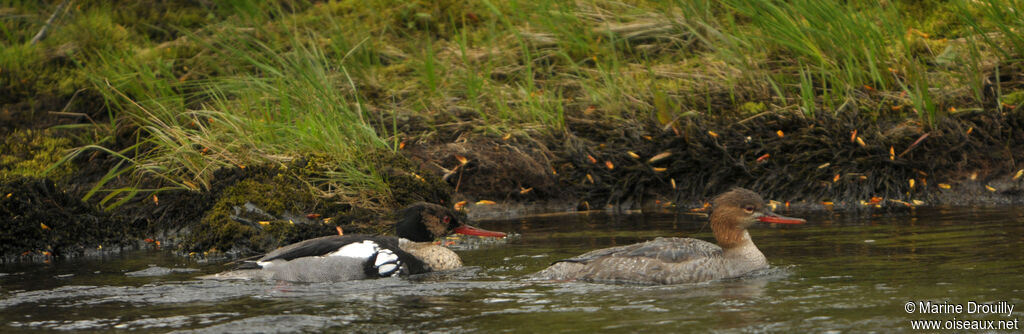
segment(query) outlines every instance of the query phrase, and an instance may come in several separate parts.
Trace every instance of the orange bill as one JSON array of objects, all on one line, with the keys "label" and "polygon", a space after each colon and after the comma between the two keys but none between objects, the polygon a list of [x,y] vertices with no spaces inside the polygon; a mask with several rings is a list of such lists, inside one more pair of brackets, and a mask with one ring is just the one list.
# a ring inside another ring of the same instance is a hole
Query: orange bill
[{"label": "orange bill", "polygon": [[806,222],[806,219],[788,217],[784,216],[777,215],[773,213],[767,213],[757,219],[761,222],[771,223],[788,224],[802,224]]},{"label": "orange bill", "polygon": [[505,237],[507,233],[486,230],[471,226],[467,225],[462,225],[454,229],[454,233],[466,235],[482,236],[495,237]]}]

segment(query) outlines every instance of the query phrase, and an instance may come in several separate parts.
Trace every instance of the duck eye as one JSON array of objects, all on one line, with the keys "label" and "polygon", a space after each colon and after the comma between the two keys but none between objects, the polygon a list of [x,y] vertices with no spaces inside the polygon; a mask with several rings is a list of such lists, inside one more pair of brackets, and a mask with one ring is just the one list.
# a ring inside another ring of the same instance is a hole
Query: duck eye
[{"label": "duck eye", "polygon": [[748,213],[753,213],[755,208],[753,206],[749,206],[749,205],[742,208]]},{"label": "duck eye", "polygon": [[450,223],[451,219],[451,217],[449,216],[444,216],[443,218],[443,222],[446,224]]}]

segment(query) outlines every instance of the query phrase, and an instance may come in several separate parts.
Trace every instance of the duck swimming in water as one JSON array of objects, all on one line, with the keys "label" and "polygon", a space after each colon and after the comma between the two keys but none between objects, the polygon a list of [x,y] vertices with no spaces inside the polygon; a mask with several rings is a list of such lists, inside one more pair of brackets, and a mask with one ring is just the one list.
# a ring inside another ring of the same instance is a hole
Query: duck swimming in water
[{"label": "duck swimming in water", "polygon": [[237,270],[201,277],[207,279],[261,279],[303,282],[331,282],[397,276],[456,269],[462,266],[462,261],[456,253],[445,247],[433,244],[434,240],[454,233],[480,236],[505,237],[505,233],[482,230],[462,223],[452,211],[439,205],[420,202],[399,211],[396,226],[396,237],[356,235],[344,235],[328,236],[306,240],[279,248],[252,262],[246,263]]},{"label": "duck swimming in water", "polygon": [[735,188],[713,199],[710,224],[718,245],[692,238],[659,238],[647,242],[592,251],[576,257],[558,261],[546,269],[531,275],[533,279],[614,283],[647,284],[668,284],[693,283],[741,276],[768,267],[766,258],[752,241],[747,229],[756,222],[791,224],[805,223],[803,219],[780,216],[772,213],[759,194],[746,189]]}]

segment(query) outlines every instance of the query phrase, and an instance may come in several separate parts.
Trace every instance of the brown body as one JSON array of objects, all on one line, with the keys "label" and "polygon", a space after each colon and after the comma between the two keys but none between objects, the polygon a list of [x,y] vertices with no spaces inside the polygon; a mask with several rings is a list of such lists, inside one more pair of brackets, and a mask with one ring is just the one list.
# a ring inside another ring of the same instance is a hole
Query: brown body
[{"label": "brown body", "polygon": [[440,271],[457,269],[463,266],[461,259],[455,252],[448,248],[428,242],[414,242],[403,238],[399,240],[399,247],[404,251],[412,255],[422,261],[430,271]]},{"label": "brown body", "polygon": [[757,221],[783,223],[800,223],[804,220],[778,216],[768,211],[761,196],[746,189],[737,188],[715,198],[711,220],[711,226],[719,245],[692,238],[658,238],[648,242],[593,251],[574,258],[559,261],[548,268],[530,276],[536,279],[559,280],[574,280],[592,282],[646,284],[668,284],[693,283],[740,276],[768,267],[767,259],[751,240],[747,228]]}]

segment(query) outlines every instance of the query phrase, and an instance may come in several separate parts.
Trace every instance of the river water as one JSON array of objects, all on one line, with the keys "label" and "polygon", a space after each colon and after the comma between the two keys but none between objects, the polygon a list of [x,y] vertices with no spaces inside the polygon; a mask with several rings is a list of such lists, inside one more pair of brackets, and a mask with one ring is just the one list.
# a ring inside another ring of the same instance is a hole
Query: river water
[{"label": "river water", "polygon": [[[194,277],[223,270],[224,263],[201,263],[161,251],[138,251],[108,257],[0,267],[0,332],[42,331],[247,333],[254,332],[505,332],[527,333],[652,332],[911,332],[914,320],[939,320],[938,326],[1012,326],[1024,313],[1024,208],[927,208],[887,213],[843,212],[783,212],[808,219],[807,225],[757,225],[749,232],[774,267],[753,277],[705,283],[668,286],[629,286],[582,283],[537,282],[520,279],[556,260],[598,248],[644,241],[659,236],[685,236],[713,240],[705,218],[690,215],[656,214],[610,215],[602,213],[561,215],[479,223],[481,227],[521,234],[506,244],[493,244],[458,251],[469,268],[460,271],[412,279],[396,278],[336,283],[229,282],[198,280]],[[970,313],[972,304],[1016,306],[1011,313]],[[941,313],[919,313],[921,308],[937,308]]]}]

